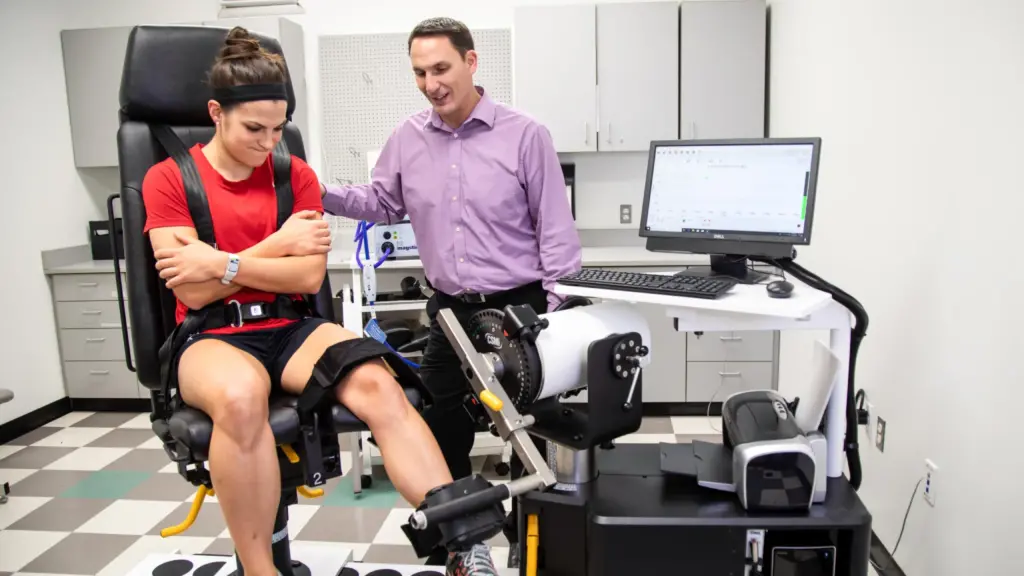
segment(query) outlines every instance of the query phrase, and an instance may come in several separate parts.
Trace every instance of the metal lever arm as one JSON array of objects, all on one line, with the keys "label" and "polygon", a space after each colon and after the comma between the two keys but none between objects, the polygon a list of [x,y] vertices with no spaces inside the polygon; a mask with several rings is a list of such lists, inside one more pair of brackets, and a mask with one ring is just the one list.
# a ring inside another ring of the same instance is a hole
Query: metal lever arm
[{"label": "metal lever arm", "polygon": [[[520,457],[530,476],[521,478],[515,488],[528,487],[523,492],[537,488],[543,488],[555,484],[554,474],[547,465],[545,456],[541,455],[525,430],[524,422],[528,419],[520,414],[495,375],[494,368],[485,355],[477,352],[470,339],[452,311],[448,309],[441,309],[438,314],[438,321],[453,348],[459,357],[465,374],[470,382],[477,397],[496,397],[499,402],[484,402],[485,409],[501,437],[511,442],[514,450]],[[496,411],[491,404],[501,407]]]}]

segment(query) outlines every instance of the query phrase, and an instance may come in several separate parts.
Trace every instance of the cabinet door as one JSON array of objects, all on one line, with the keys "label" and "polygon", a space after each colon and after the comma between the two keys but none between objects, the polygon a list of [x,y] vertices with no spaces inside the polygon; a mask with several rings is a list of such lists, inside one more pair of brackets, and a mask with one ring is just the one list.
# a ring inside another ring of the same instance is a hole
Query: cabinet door
[{"label": "cabinet door", "polygon": [[581,4],[564,6],[528,6],[515,9],[513,27],[514,106],[535,118],[549,129],[558,152],[584,152],[597,150],[596,40],[595,35],[596,10],[594,5]]},{"label": "cabinet door", "polygon": [[113,27],[109,28],[66,30],[61,32],[65,77],[75,164],[79,167],[112,167],[118,164],[116,137],[119,126],[119,92],[128,38],[132,27]]},{"label": "cabinet door", "polygon": [[652,140],[673,140],[678,138],[679,120],[679,2],[641,2],[631,3],[599,4],[597,8],[597,49],[599,121],[599,151],[648,151]]},{"label": "cabinet door", "polygon": [[729,0],[709,2],[682,2],[680,21],[680,132],[683,139],[763,137],[765,112],[766,0]]}]

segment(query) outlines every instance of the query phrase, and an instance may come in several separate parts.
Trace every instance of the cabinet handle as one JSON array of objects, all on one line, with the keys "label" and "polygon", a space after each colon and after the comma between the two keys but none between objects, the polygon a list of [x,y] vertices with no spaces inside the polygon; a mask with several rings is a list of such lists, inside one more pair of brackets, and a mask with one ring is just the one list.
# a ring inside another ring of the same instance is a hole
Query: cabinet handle
[{"label": "cabinet handle", "polygon": [[726,342],[738,341],[742,341],[742,337],[738,336],[723,336],[719,338],[721,341]]},{"label": "cabinet handle", "polygon": [[612,126],[610,122],[609,121],[608,128],[608,143],[612,143]]},{"label": "cabinet handle", "polygon": [[87,288],[94,287],[98,287],[98,282],[82,282],[78,283],[79,288],[80,287]]},{"label": "cabinet handle", "polygon": [[103,311],[99,310],[83,310],[82,313],[84,315],[101,315]]},{"label": "cabinet handle", "polygon": [[741,372],[719,372],[720,377],[739,377],[741,376]]},{"label": "cabinet handle", "polygon": [[89,343],[97,343],[106,341],[106,337],[97,337],[95,338],[86,338],[86,342]]},{"label": "cabinet handle", "polygon": [[584,126],[585,124],[585,137],[584,142],[585,144],[589,144],[589,122],[585,121]]},{"label": "cabinet handle", "polygon": [[90,375],[109,375],[109,370],[90,370]]}]

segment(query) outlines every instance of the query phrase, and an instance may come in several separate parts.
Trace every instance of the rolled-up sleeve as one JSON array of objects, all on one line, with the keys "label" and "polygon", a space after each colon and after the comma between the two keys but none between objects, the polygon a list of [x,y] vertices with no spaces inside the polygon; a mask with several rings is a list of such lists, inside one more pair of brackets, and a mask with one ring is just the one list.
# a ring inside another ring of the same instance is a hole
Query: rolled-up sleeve
[{"label": "rolled-up sleeve", "polygon": [[564,299],[553,292],[558,278],[579,270],[582,264],[582,253],[581,244],[566,192],[564,177],[550,133],[543,125],[533,124],[523,140],[522,158],[528,202],[538,242],[540,260],[543,270],[543,284],[548,293],[548,306],[549,312]]}]

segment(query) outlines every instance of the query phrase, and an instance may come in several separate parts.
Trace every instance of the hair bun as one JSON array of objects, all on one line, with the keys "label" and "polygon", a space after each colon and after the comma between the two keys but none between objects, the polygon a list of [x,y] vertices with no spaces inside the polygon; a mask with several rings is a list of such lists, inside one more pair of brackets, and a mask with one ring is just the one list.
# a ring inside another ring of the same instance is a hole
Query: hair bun
[{"label": "hair bun", "polygon": [[258,40],[254,37],[244,28],[235,26],[229,33],[225,41],[225,45],[222,49],[219,55],[220,60],[228,60],[257,57],[262,54],[262,49]]}]

